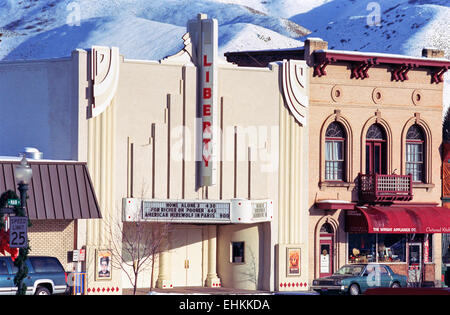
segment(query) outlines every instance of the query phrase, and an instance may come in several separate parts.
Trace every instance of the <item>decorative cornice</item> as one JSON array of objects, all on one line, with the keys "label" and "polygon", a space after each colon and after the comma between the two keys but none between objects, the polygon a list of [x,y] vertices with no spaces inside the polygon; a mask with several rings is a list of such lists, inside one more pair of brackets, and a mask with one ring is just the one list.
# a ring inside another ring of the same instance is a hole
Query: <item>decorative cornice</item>
[{"label": "decorative cornice", "polygon": [[306,121],[307,107],[309,106],[308,85],[308,69],[305,61],[283,60],[282,67],[282,84],[285,101],[292,114],[301,125],[305,125]]},{"label": "decorative cornice", "polygon": [[418,68],[426,68],[430,69],[431,83],[439,83],[443,82],[443,74],[448,71],[450,64],[450,60],[442,58],[426,58],[422,57],[418,58],[406,56],[386,54],[353,52],[326,50],[318,50],[314,52],[314,58],[315,62],[313,75],[320,77],[326,75],[325,69],[328,64],[339,62],[348,62],[352,64],[351,71],[351,78],[360,79],[364,79],[369,77],[368,71],[373,65],[385,64],[391,66],[392,75],[390,81],[404,81],[409,80],[408,73],[411,69]]},{"label": "decorative cornice", "polygon": [[93,95],[93,102],[91,108],[91,114],[89,118],[99,116],[109,106],[116,93],[119,79],[119,66],[120,62],[119,57],[119,48],[113,47],[93,46],[91,50],[91,75]]},{"label": "decorative cornice", "polygon": [[167,57],[161,60],[160,63],[165,64],[192,64],[196,65],[196,60],[198,60],[197,58],[195,49],[193,47],[192,41],[189,33],[185,33],[182,38],[183,40],[184,48],[177,53],[173,55]]}]

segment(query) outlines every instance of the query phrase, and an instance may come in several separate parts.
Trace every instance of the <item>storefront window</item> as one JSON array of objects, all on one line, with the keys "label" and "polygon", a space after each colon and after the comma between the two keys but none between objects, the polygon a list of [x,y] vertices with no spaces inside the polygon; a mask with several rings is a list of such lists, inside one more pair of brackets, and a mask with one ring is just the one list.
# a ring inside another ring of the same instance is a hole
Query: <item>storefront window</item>
[{"label": "storefront window", "polygon": [[[423,262],[430,264],[433,260],[432,254],[433,250],[432,234],[358,234],[348,233],[348,262],[351,263],[377,262],[382,263],[403,263],[407,262],[406,248],[408,244],[419,244],[419,251],[422,255]],[[443,263],[450,263],[450,245],[448,244],[443,249]]]},{"label": "storefront window", "polygon": [[433,246],[433,234],[428,234],[428,237],[425,239],[424,244],[424,252],[427,251],[427,257],[425,254],[424,261],[425,263],[429,263],[433,262],[432,250]]},{"label": "storefront window", "polygon": [[349,234],[349,242],[348,240],[349,248],[349,263],[359,263],[376,262],[376,254],[375,250],[376,246],[376,234]]},{"label": "storefront window", "polygon": [[442,251],[442,260],[444,264],[450,264],[450,234],[443,234],[442,241],[443,246]]},{"label": "storefront window", "polygon": [[378,234],[378,244],[377,248],[378,258],[378,262],[406,262],[406,236],[399,234]]}]

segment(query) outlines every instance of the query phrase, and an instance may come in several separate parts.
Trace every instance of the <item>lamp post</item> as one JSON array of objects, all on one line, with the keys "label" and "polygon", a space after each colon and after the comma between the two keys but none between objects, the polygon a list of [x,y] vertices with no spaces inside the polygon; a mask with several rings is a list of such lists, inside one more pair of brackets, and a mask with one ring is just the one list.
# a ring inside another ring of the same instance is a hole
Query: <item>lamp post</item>
[{"label": "lamp post", "polygon": [[[18,189],[20,194],[21,208],[21,212],[20,216],[26,217],[26,204],[28,185],[31,179],[32,175],[32,170],[26,159],[25,155],[23,155],[19,165],[16,166],[14,172],[15,179],[18,184]],[[26,290],[23,287],[23,280],[25,277],[25,259],[29,248],[20,248],[19,253],[20,257],[17,276],[19,280],[18,283],[18,288],[17,295],[24,295]]]},{"label": "lamp post", "polygon": [[19,165],[16,166],[14,174],[16,182],[18,182],[18,189],[20,193],[20,197],[22,209],[25,210],[26,205],[26,201],[28,186],[29,181],[31,180],[32,174],[32,170],[25,156],[26,155],[23,155]]}]

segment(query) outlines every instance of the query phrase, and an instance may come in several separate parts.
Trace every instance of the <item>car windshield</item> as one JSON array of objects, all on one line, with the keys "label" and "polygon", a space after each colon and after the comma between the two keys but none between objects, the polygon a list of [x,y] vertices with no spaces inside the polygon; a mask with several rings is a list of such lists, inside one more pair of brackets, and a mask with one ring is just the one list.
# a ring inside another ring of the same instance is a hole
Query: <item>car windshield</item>
[{"label": "car windshield", "polygon": [[352,275],[356,276],[360,274],[362,271],[364,267],[365,266],[357,265],[346,265],[342,267],[334,274],[341,275]]}]

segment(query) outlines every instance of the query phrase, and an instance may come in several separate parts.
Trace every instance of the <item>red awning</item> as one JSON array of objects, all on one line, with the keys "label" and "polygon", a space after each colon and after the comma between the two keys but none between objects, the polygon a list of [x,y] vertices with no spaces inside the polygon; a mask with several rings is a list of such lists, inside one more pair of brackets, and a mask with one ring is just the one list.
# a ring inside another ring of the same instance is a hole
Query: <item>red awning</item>
[{"label": "red awning", "polygon": [[346,223],[346,231],[352,233],[445,233],[450,233],[450,209],[442,207],[402,206],[404,207],[394,206],[371,206],[367,207],[356,207],[356,209],[347,212]]}]

